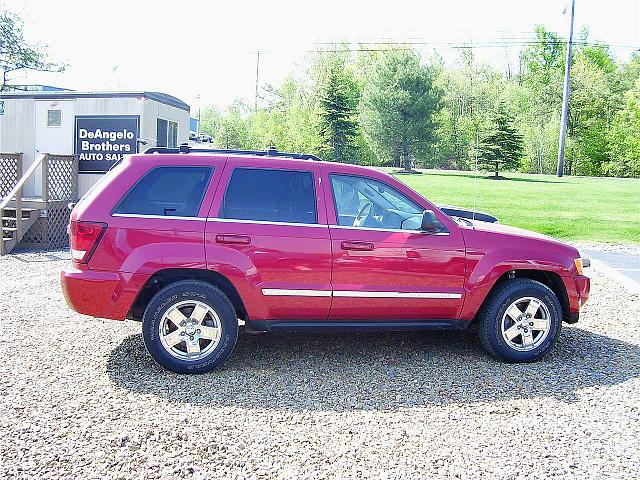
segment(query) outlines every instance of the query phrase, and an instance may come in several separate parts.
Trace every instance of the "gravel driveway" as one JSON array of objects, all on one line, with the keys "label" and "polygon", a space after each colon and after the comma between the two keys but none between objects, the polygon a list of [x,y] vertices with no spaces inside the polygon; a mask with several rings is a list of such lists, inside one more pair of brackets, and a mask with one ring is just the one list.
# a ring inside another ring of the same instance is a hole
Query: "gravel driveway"
[{"label": "gravel driveway", "polygon": [[485,355],[474,336],[466,333],[338,334],[275,334],[240,337],[236,351],[222,370],[202,376],[179,376],[163,371],[145,353],[138,323],[97,320],[76,314],[66,307],[58,286],[58,273],[69,256],[63,251],[11,255],[0,258],[0,311],[5,332],[0,341],[0,478],[399,478],[638,478],[640,467],[640,297],[628,295],[618,285],[592,271],[592,296],[577,326],[566,326],[556,348],[540,364],[506,365]]}]

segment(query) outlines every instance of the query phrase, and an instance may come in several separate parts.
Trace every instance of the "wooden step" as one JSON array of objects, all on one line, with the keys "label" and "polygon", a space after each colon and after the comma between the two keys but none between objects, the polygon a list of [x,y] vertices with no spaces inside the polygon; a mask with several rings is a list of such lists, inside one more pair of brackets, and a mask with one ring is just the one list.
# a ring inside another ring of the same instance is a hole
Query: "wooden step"
[{"label": "wooden step", "polygon": [[12,250],[17,244],[17,243],[14,238],[3,237],[2,239],[6,253]]},{"label": "wooden step", "polygon": [[[17,209],[14,207],[5,207],[2,212],[2,216],[0,220],[0,235],[2,250],[2,254],[10,253],[18,244],[26,233],[38,219],[41,209],[35,208],[21,208],[22,215],[21,222],[21,231],[19,235],[16,221]],[[17,226],[8,226],[10,225],[15,225]]]},{"label": "wooden step", "polygon": [[[5,221],[15,221],[17,217],[15,216],[2,216],[2,220]],[[26,214],[23,212],[22,218],[23,220],[27,220],[31,218],[31,216],[30,214]]]},{"label": "wooden step", "polygon": [[[24,212],[31,212],[36,211],[39,209],[33,208],[26,208],[24,207],[20,209]],[[15,212],[16,210],[16,208],[14,207],[8,206],[3,209],[6,211],[10,211]]]}]

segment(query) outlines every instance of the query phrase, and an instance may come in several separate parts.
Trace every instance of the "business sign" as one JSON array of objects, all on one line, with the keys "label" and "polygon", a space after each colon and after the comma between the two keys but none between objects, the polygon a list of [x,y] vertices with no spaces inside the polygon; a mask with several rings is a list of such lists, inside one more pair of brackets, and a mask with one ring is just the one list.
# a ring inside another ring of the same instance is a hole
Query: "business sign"
[{"label": "business sign", "polygon": [[125,155],[137,152],[139,132],[139,116],[130,115],[126,116],[114,116],[105,115],[101,116],[75,116],[74,154],[78,155],[79,163],[79,172],[106,172]]}]

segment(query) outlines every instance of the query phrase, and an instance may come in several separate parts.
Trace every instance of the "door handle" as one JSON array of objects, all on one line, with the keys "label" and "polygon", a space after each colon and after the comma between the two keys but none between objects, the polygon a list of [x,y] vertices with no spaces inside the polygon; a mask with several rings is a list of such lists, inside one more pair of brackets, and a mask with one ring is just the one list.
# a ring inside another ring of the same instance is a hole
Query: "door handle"
[{"label": "door handle", "polygon": [[215,239],[216,243],[227,244],[243,244],[247,245],[251,243],[251,237],[244,235],[236,235],[228,234],[226,235],[216,235]]},{"label": "door handle", "polygon": [[341,249],[345,250],[364,251],[370,251],[374,250],[374,244],[369,242],[351,241],[341,241]]}]

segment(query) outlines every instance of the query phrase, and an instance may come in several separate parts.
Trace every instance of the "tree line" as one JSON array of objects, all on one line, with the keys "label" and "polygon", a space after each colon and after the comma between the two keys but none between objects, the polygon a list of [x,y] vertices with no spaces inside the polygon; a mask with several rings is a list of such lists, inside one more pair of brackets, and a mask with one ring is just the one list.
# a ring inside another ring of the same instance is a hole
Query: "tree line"
[{"label": "tree line", "polygon": [[[372,165],[470,170],[478,168],[490,171],[497,177],[502,170],[536,173],[554,173],[556,168],[564,68],[566,55],[565,44],[557,34],[539,26],[535,30],[535,39],[520,52],[517,71],[509,67],[505,73],[475,60],[473,48],[462,48],[455,64],[448,66],[436,52],[423,59],[415,49],[393,46],[352,50],[339,45],[332,51],[313,53],[278,86],[261,85],[257,105],[237,99],[223,112],[211,105],[201,110],[201,130],[213,136],[215,144],[220,148],[261,149],[273,146],[282,151],[317,153],[327,160]],[[640,54],[634,53],[626,63],[617,61],[608,45],[588,41],[588,32],[584,29],[576,43],[572,62],[571,97],[565,153],[565,174],[640,177]]]}]

